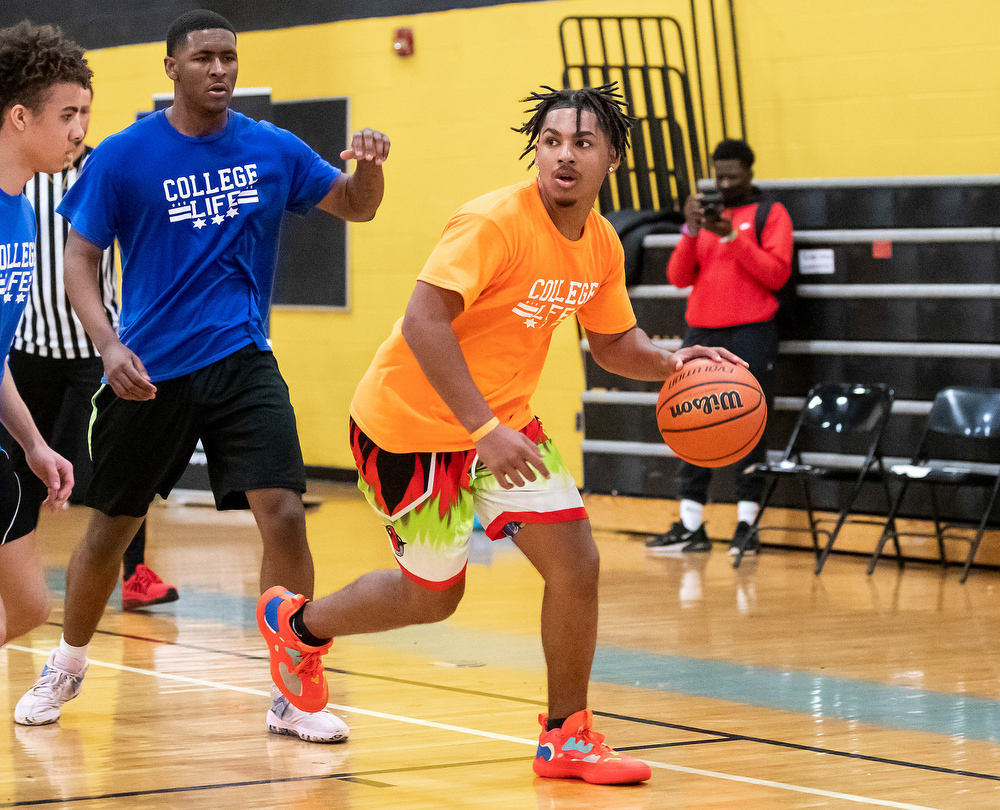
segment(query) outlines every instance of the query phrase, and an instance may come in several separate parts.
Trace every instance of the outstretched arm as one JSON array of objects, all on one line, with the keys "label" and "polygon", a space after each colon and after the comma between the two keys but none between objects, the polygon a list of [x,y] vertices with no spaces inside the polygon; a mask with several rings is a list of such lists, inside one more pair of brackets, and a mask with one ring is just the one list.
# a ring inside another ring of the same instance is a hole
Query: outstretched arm
[{"label": "outstretched arm", "polygon": [[350,147],[342,152],[340,156],[343,160],[353,159],[358,162],[353,174],[340,174],[327,194],[318,204],[318,208],[347,221],[364,222],[373,219],[382,199],[384,191],[384,179],[382,165],[388,156],[390,145],[388,137],[380,132],[368,128],[354,132]]},{"label": "outstretched arm", "polygon": [[[407,306],[402,326],[402,334],[428,380],[470,435],[494,420],[494,414],[474,382],[451,323],[465,309],[461,294],[419,280]],[[503,488],[511,488],[536,479],[535,469],[547,478],[549,473],[535,444],[521,433],[499,424],[475,442],[481,460],[495,476]]]},{"label": "outstretched arm", "polygon": [[606,370],[624,377],[638,380],[655,381],[665,380],[686,361],[699,357],[706,357],[712,360],[732,362],[747,367],[747,363],[731,352],[722,348],[710,348],[699,346],[686,347],[673,353],[657,347],[641,328],[634,327],[626,332],[610,335],[587,331],[590,350],[595,361]]}]

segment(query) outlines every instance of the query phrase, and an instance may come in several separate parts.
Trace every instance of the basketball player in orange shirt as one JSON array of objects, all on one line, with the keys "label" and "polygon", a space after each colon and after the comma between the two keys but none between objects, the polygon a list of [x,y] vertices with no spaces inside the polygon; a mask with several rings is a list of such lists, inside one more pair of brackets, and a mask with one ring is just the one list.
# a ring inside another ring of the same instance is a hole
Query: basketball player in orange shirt
[{"label": "basketball player in orange shirt", "polygon": [[310,713],[326,705],[328,691],[320,658],[334,637],[439,621],[453,614],[462,597],[475,512],[492,540],[508,535],[544,578],[541,631],[548,675],[549,713],[539,718],[543,728],[533,767],[537,775],[608,784],[640,782],[651,777],[648,764],[614,752],[593,729],[586,696],[597,636],[599,556],[580,494],[559,454],[529,406],[556,324],[575,314],[586,329],[594,359],[605,369],[639,380],[663,380],[685,361],[700,356],[743,363],[728,351],[694,346],[673,354],[657,348],[637,326],[625,285],[623,249],[613,228],[593,207],[604,178],[616,169],[628,145],[629,119],[611,85],[602,88],[534,93],[525,101],[536,102],[531,119],[517,131],[527,134],[539,177],[474,199],[456,212],[420,275],[404,316],[378,351],[352,401],[350,435],[361,488],[386,527],[400,570],[372,571],[331,595],[312,601],[275,586],[258,601],[258,623],[269,645],[273,679],[293,704]]}]

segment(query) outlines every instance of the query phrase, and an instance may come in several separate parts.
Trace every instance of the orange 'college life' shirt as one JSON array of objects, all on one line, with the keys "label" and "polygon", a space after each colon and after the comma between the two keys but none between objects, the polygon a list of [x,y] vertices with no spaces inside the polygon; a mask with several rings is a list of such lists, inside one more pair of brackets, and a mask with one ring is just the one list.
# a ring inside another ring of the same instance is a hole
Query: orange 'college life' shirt
[{"label": "orange 'college life' shirt", "polygon": [[[519,431],[533,418],[529,399],[535,391],[555,326],[574,313],[587,331],[618,335],[637,324],[625,286],[623,247],[612,226],[595,210],[589,214],[581,240],[569,241],[558,230],[545,209],[534,179],[492,192],[468,203],[455,212],[418,278],[424,282],[462,294],[465,309],[452,323],[474,382],[501,423]],[[425,377],[401,333],[401,318],[379,350],[355,393],[350,411],[357,424],[379,447],[393,453],[458,451],[475,447],[469,435]]]}]

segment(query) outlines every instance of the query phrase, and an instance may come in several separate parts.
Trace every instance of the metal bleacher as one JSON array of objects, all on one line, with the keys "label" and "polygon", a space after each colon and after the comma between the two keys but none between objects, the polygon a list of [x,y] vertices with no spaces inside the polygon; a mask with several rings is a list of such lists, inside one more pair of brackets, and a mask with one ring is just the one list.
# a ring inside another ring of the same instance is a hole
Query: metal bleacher
[{"label": "metal bleacher", "polygon": [[[891,385],[896,398],[882,448],[891,464],[908,460],[937,390],[950,385],[1000,387],[1000,176],[786,180],[757,183],[789,210],[795,230],[793,317],[781,323],[776,400],[765,439],[773,452],[784,446],[807,391],[817,382],[841,380]],[[559,28],[566,88],[617,82],[631,113],[639,118],[625,165],[602,189],[598,204],[619,230],[626,252],[626,269],[638,324],[668,348],[680,346],[687,293],[666,284],[665,266],[678,236],[679,211],[689,191],[710,182],[710,149],[723,137],[746,137],[736,26],[732,6],[709,0],[694,0],[680,17],[568,17]],[[677,462],[661,439],[653,417],[658,384],[628,381],[597,368],[581,340],[586,382],[583,400],[584,487],[592,492],[675,498]],[[714,475],[710,499],[727,502],[733,498],[733,472]],[[978,495],[962,495],[947,507],[958,520],[980,510]],[[840,491],[819,489],[817,508],[837,509]],[[862,497],[858,509],[879,510],[880,504]],[[960,457],[992,466],[999,460]],[[778,489],[774,505],[788,501]]]},{"label": "metal bleacher", "polygon": [[[777,398],[766,435],[770,451],[783,447],[806,391],[818,381],[885,382],[895,390],[896,400],[883,445],[889,463],[901,463],[911,454],[936,391],[948,385],[1000,386],[1000,347],[997,343],[1000,270],[1000,176],[773,181],[758,183],[789,209],[795,228],[793,271],[797,278],[794,319],[778,345]],[[624,380],[596,367],[583,345],[587,389],[584,393],[584,484],[589,491],[674,498],[677,461],[659,439],[653,414],[658,385]],[[629,289],[640,325],[669,349],[678,345],[683,328],[687,292],[665,284],[665,266],[678,235],[662,234],[644,238],[640,282]],[[828,274],[800,274],[804,250],[827,250]],[[968,494],[948,505],[949,516],[960,519],[980,509],[979,494]],[[713,483],[712,500],[732,500],[732,481],[723,476]],[[835,508],[840,494],[835,488],[820,492],[820,507]],[[989,467],[998,460],[972,458]]]}]

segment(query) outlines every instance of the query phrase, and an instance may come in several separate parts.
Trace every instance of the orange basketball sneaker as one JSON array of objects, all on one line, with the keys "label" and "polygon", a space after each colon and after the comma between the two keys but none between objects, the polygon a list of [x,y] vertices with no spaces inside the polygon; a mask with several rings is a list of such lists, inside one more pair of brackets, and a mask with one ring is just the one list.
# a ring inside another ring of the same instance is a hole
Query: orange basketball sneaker
[{"label": "orange basketball sneaker", "polygon": [[310,646],[297,637],[289,625],[289,619],[307,600],[304,596],[293,594],[281,586],[274,586],[266,591],[259,599],[257,605],[257,624],[268,645],[271,677],[274,683],[292,705],[304,712],[313,713],[323,710],[328,700],[328,686],[326,682],[321,657],[331,646],[332,641],[320,647]]},{"label": "orange basketball sneaker", "polygon": [[627,784],[647,781],[651,776],[651,769],[647,764],[637,759],[618,753],[603,743],[605,736],[592,730],[593,716],[591,710],[587,709],[575,713],[566,720],[561,728],[546,731],[547,715],[539,714],[539,721],[543,728],[533,764],[533,770],[538,776],[554,778],[577,778],[593,784]]}]

